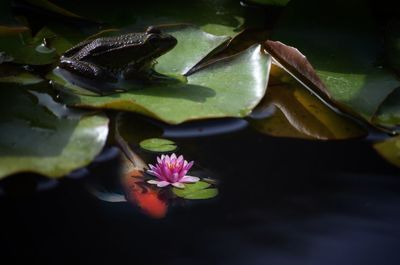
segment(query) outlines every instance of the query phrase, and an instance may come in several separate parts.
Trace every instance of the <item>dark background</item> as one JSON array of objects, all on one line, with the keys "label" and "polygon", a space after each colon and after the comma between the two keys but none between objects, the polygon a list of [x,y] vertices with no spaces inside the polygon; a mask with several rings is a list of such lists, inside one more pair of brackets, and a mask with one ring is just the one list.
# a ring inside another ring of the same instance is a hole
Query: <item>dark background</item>
[{"label": "dark background", "polygon": [[[378,156],[367,141],[320,142],[273,138],[246,129],[223,135],[177,140],[181,152],[214,173],[220,180],[220,196],[213,200],[172,207],[166,219],[154,220],[145,216],[129,203],[113,203],[101,202],[86,191],[84,184],[87,178],[112,178],[113,160],[91,167],[92,176],[79,179],[64,178],[55,188],[35,193],[22,193],[0,197],[1,252],[2,264],[16,264],[28,259],[31,264],[257,264],[325,264],[376,264],[395,265],[400,264],[400,213],[400,180],[399,171]],[[28,177],[16,176],[0,183],[6,191],[17,190],[18,179],[24,179],[26,184]]]}]

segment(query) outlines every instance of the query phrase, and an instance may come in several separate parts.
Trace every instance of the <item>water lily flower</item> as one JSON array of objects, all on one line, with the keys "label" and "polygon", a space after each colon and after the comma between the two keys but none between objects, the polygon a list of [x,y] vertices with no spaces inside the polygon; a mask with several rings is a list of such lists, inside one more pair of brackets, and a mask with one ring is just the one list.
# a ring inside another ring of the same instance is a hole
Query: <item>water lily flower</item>
[{"label": "water lily flower", "polygon": [[174,152],[171,156],[165,155],[160,156],[162,157],[157,157],[157,162],[156,166],[149,164],[150,170],[147,170],[147,173],[156,177],[157,177],[157,180],[147,180],[148,183],[157,185],[159,187],[165,187],[169,185],[179,188],[183,188],[185,187],[184,183],[193,183],[201,180],[197,177],[186,175],[187,173],[193,165],[193,161],[187,162],[181,154],[178,158]]}]

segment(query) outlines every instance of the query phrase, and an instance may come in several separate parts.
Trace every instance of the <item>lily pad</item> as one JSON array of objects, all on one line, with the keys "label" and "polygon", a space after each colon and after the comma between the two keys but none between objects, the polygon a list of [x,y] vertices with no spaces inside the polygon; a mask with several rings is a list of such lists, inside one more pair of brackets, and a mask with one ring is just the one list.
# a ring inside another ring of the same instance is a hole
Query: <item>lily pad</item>
[{"label": "lily pad", "polygon": [[[270,65],[270,57],[263,52],[260,45],[255,45],[241,53],[231,57],[220,60],[201,69],[187,76],[187,84],[143,86],[143,89],[130,90],[125,93],[121,93],[105,96],[91,96],[67,94],[64,99],[68,105],[79,107],[101,109],[110,109],[137,112],[172,124],[176,124],[191,120],[224,117],[243,117],[249,114],[262,98],[265,93]],[[68,85],[68,81],[52,76],[53,81],[60,86]]]},{"label": "lily pad", "polygon": [[375,144],[374,145],[375,150],[384,158],[395,166],[400,167],[400,136],[396,136]]},{"label": "lily pad", "polygon": [[178,42],[174,49],[158,59],[155,69],[157,71],[168,74],[179,74],[183,75],[200,63],[201,61],[217,52],[226,45],[231,38],[228,36],[218,36],[207,33],[194,26],[186,25],[180,25],[182,26],[166,27],[163,32],[170,34],[176,38]]},{"label": "lily pad", "polygon": [[201,181],[191,184],[185,184],[185,186],[183,189],[177,188],[173,188],[172,190],[175,195],[182,198],[187,199],[209,199],[217,196],[218,194],[218,189],[214,188],[208,188],[212,185],[206,182]]},{"label": "lily pad", "polygon": [[[367,2],[363,1],[332,1],[328,3],[321,1],[308,1],[306,2],[293,0],[288,4],[280,21],[274,31],[273,38],[286,44],[297,48],[301,53],[305,55],[326,87],[326,89],[317,86],[312,88],[327,94],[330,98],[344,108],[370,121],[379,106],[393,90],[399,86],[400,82],[394,74],[378,63],[383,49],[382,41]],[[295,75],[301,73],[299,77],[305,76],[299,61],[285,61],[279,61],[284,65],[291,65],[296,71]],[[276,56],[278,61],[285,56]]]},{"label": "lily pad", "polygon": [[375,123],[385,127],[391,128],[393,130],[399,132],[400,130],[397,126],[400,126],[400,90],[398,87],[393,93],[389,95],[387,100],[385,100],[383,104],[382,104],[373,120]]},{"label": "lily pad", "polygon": [[6,35],[3,37],[0,32],[0,51],[13,58],[13,62],[19,64],[42,65],[50,64],[56,61],[58,58],[56,51],[52,48],[47,46],[47,39],[55,38],[55,35],[46,28],[45,28],[37,33],[35,37],[31,36],[29,31],[18,32],[18,34]]},{"label": "lily pad", "polygon": [[156,152],[169,152],[173,151],[177,149],[177,147],[176,143],[172,141],[167,139],[157,138],[151,138],[141,141],[139,144],[141,148],[149,151]]},{"label": "lily pad", "polygon": [[45,81],[40,77],[35,75],[27,71],[20,67],[18,67],[14,65],[4,64],[0,64],[0,83],[6,83],[26,85],[30,85],[39,83],[43,81]]},{"label": "lily pad", "polygon": [[[284,137],[292,137],[296,138],[325,140],[357,138],[366,135],[366,131],[355,122],[337,113],[324,104],[323,102],[294,80],[281,77],[280,79],[286,81],[283,83],[269,86],[266,95],[261,104],[256,108],[273,108],[273,114],[261,120],[254,119],[250,121],[250,124],[259,131],[273,136]],[[270,72],[275,74],[279,73],[275,70]],[[274,80],[279,79],[275,75]]]},{"label": "lily pad", "polygon": [[84,112],[71,111],[64,106],[54,101],[49,95],[36,92],[30,92],[25,89],[1,87],[0,91],[1,109],[0,125],[2,129],[0,133],[0,178],[20,172],[33,172],[53,178],[64,176],[74,170],[89,164],[100,151],[105,143],[108,132],[108,119],[102,115],[88,115]]}]

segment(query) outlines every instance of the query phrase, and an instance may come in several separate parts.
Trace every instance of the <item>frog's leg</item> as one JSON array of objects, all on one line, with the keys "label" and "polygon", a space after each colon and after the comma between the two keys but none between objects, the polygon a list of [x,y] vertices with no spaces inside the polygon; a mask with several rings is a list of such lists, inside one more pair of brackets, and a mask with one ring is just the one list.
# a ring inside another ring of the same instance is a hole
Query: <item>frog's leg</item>
[{"label": "frog's leg", "polygon": [[72,59],[65,59],[60,62],[60,67],[65,69],[78,75],[80,75],[90,79],[101,81],[112,82],[117,82],[117,78],[111,73],[96,65],[92,63],[84,61],[80,61]]},{"label": "frog's leg", "polygon": [[159,73],[154,70],[153,68],[156,63],[155,61],[149,61],[151,62],[146,62],[142,63],[138,62],[133,62],[127,65],[127,66],[122,73],[123,78],[127,80],[130,80],[135,79],[149,81],[153,80],[170,79],[169,77]]}]

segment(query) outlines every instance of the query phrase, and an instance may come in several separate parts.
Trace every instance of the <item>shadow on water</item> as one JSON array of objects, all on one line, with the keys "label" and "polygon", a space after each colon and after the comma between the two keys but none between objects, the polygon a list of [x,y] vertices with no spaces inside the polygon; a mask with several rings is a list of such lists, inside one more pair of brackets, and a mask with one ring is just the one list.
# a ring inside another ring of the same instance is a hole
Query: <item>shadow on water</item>
[{"label": "shadow on water", "polygon": [[[72,262],[77,256],[82,263],[107,263],[130,262],[138,264],[351,264],[380,264],[383,258],[385,264],[399,264],[400,256],[397,250],[400,240],[398,206],[400,202],[400,181],[397,170],[387,164],[375,154],[367,143],[360,141],[315,142],[272,138],[260,135],[248,129],[224,135],[204,137],[193,139],[179,139],[178,143],[185,156],[217,174],[220,179],[220,197],[210,201],[193,203],[173,208],[166,219],[154,220],[144,217],[126,203],[104,203],[89,195],[83,186],[83,180],[65,180],[58,188],[26,198],[1,197],[0,202],[2,212],[3,242],[2,250],[16,260],[20,257],[29,257],[33,261],[51,263]],[[91,170],[96,177],[103,178],[111,177],[117,172],[112,172],[115,162],[112,158],[109,162],[92,165]]]}]

